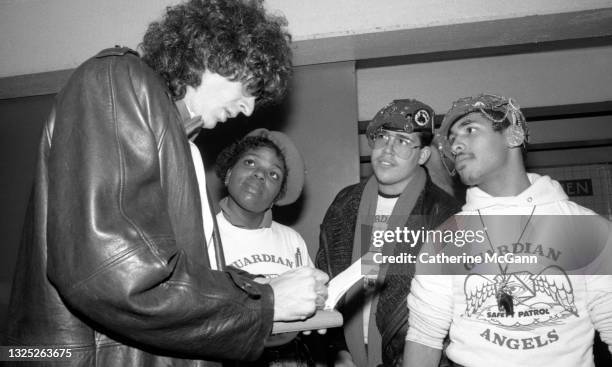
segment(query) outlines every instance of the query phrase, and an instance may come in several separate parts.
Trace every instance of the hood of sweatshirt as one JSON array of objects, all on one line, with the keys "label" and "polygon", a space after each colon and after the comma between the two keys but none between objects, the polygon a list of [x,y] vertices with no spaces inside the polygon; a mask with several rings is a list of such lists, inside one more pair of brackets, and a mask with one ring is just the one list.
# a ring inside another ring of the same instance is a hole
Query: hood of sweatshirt
[{"label": "hood of sweatshirt", "polygon": [[528,173],[528,178],[531,184],[528,188],[516,196],[496,197],[490,195],[477,187],[473,187],[467,190],[466,195],[466,203],[461,210],[465,211],[473,211],[496,207],[527,207],[540,206],[569,199],[559,183],[548,176],[541,176],[537,174]]}]

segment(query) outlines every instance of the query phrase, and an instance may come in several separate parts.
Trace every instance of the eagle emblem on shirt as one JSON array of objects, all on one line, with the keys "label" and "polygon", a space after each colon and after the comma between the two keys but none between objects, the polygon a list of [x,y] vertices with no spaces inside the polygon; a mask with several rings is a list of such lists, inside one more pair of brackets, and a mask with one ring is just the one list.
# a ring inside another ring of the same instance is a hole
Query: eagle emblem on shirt
[{"label": "eagle emblem on shirt", "polygon": [[[503,327],[513,328],[520,327],[529,329],[547,325],[571,316],[579,316],[574,301],[574,291],[571,281],[563,269],[557,266],[549,266],[537,274],[526,271],[495,275],[491,276],[471,273],[467,276],[464,283],[464,290],[466,301],[465,317],[473,317]],[[513,314],[508,314],[498,306],[497,295],[506,294],[510,296],[513,303]]]}]

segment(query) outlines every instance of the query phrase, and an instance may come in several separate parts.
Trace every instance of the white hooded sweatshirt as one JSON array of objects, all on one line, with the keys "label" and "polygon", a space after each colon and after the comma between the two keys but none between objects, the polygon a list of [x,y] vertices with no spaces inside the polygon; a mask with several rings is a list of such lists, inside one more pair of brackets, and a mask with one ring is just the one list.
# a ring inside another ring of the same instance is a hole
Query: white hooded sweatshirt
[{"label": "white hooded sweatshirt", "polygon": [[[448,333],[451,342],[445,353],[454,362],[468,367],[513,366],[525,366],[586,367],[594,365],[592,348],[595,330],[599,331],[603,342],[612,345],[612,277],[609,268],[612,261],[612,240],[610,222],[600,217],[588,217],[596,221],[603,238],[598,256],[578,271],[565,271],[563,265],[589,244],[572,242],[570,250],[554,248],[555,243],[529,242],[527,237],[514,241],[514,251],[537,256],[543,265],[540,272],[519,271],[511,264],[498,274],[436,275],[419,274],[419,265],[408,296],[409,328],[406,339],[433,348],[442,349],[443,340]],[[468,189],[465,205],[459,215],[480,215],[480,220],[493,222],[494,216],[519,215],[529,218],[533,215],[534,222],[541,220],[536,216],[571,215],[596,215],[592,211],[568,200],[559,183],[546,176],[528,174],[531,186],[517,196],[509,197],[493,197],[476,187]],[[502,286],[513,294],[514,313],[508,313],[498,306],[497,295]],[[494,252],[501,252],[501,241],[491,233],[487,233],[485,245]],[[426,245],[421,252],[432,249]],[[487,223],[483,228],[492,229]]]}]

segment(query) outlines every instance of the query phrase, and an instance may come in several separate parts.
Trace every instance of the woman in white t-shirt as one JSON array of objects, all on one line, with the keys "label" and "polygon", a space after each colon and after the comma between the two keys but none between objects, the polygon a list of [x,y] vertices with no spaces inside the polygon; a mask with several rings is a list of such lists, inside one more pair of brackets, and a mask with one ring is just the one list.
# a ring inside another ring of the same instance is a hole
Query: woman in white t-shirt
[{"label": "woman in white t-shirt", "polygon": [[[273,221],[271,210],[273,205],[286,205],[294,202],[301,195],[304,179],[304,165],[303,160],[296,147],[286,135],[280,132],[257,129],[225,149],[219,155],[216,163],[218,176],[224,183],[229,195],[220,201],[221,211],[216,215],[226,266],[231,266],[250,273],[268,278],[273,278],[289,270],[304,266],[313,266],[306,244],[298,232],[289,227]],[[293,334],[277,336],[272,343],[278,346],[266,349],[261,359],[255,362],[255,365],[283,366],[305,366],[314,365],[302,341]],[[215,246],[209,246],[209,251],[213,251]],[[211,260],[216,257],[211,253]]]}]

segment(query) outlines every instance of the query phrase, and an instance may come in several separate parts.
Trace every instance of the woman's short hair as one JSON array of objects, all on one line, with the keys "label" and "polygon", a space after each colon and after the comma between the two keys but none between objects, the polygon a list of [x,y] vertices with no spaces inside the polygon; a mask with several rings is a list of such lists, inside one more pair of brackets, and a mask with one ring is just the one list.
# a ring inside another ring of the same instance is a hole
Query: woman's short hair
[{"label": "woman's short hair", "polygon": [[140,46],[143,60],[164,78],[175,100],[183,98],[187,85],[194,87],[200,86],[202,73],[207,70],[236,81],[244,82],[249,92],[256,97],[258,105],[279,100],[285,93],[291,73],[291,63],[290,34],[284,29],[287,24],[285,17],[266,14],[261,0],[190,0],[186,2],[166,8],[166,13],[161,20],[150,24]]}]

